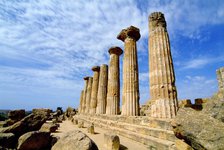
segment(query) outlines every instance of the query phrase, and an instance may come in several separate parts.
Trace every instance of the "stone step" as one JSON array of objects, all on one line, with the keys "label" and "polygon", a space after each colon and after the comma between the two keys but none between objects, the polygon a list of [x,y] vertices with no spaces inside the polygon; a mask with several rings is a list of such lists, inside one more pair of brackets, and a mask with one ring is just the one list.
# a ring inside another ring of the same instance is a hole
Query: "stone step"
[{"label": "stone step", "polygon": [[147,135],[141,134],[143,133],[136,132],[126,129],[118,127],[116,127],[106,124],[102,122],[95,122],[93,121],[94,119],[91,120],[86,118],[78,118],[88,124],[93,123],[97,126],[108,130],[119,135],[121,135],[128,138],[141,143],[149,146],[149,149],[162,150],[173,150],[175,149],[175,145],[174,142],[170,142],[172,141],[162,139]]},{"label": "stone step", "polygon": [[95,117],[107,120],[110,120],[114,121],[127,123],[139,125],[155,128],[159,128],[168,130],[172,130],[172,127],[170,123],[172,121],[169,119],[165,119],[153,118],[146,116],[129,116],[113,115],[107,115],[103,114],[91,115],[88,114],[84,115],[78,115],[81,116],[95,118]]},{"label": "stone step", "polygon": [[175,136],[173,132],[173,131],[161,129],[148,127],[149,126],[138,125],[127,123],[117,121],[102,119],[103,118],[94,117],[82,116],[82,118],[87,118],[85,119],[94,122],[96,124],[101,125],[99,124],[104,124],[108,126],[117,127],[115,128],[125,129],[133,132],[140,133],[147,136],[151,136],[162,139],[171,141],[175,141]]}]

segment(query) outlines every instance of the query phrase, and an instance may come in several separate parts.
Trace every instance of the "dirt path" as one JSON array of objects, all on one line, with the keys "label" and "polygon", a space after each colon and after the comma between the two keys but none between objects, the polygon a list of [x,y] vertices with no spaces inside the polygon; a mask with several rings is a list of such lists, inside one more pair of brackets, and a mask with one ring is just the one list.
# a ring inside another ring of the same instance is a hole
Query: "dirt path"
[{"label": "dirt path", "polygon": [[[95,130],[96,134],[93,134],[87,133],[87,129],[85,125],[85,128],[78,128],[77,125],[72,124],[72,122],[67,120],[62,123],[60,123],[60,125],[59,129],[57,133],[52,133],[55,135],[60,137],[61,136],[65,133],[71,131],[75,130],[79,130],[83,132],[91,138],[97,145],[99,149],[100,150],[104,150],[103,143],[104,145],[104,133],[108,132],[108,131],[101,128],[95,127]],[[132,140],[125,137],[119,135],[121,147],[120,150],[148,150],[147,147],[147,146]]]}]

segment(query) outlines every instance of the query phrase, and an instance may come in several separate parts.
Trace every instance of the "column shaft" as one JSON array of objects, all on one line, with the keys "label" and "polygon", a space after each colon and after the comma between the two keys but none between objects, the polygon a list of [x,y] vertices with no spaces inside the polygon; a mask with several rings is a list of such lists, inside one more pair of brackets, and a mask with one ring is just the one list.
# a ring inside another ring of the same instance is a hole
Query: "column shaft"
[{"label": "column shaft", "polygon": [[91,96],[92,86],[93,78],[91,77],[89,77],[88,80],[87,92],[86,97],[86,104],[85,113],[88,113],[86,114],[90,113],[90,106]]},{"label": "column shaft", "polygon": [[88,77],[86,77],[84,78],[85,82],[83,93],[83,98],[82,109],[82,113],[85,113],[86,109],[86,99],[87,93],[88,81]]},{"label": "column shaft", "polygon": [[115,115],[119,114],[120,110],[120,106],[119,108],[120,102],[120,79],[119,62],[119,55],[123,54],[122,53],[122,50],[118,47],[113,47],[109,49],[110,57],[109,67],[108,84],[107,100],[106,113],[106,114],[111,115]]},{"label": "column shaft", "polygon": [[219,91],[220,91],[224,90],[224,67],[222,67],[217,70],[216,71],[218,83]]},{"label": "column shaft", "polygon": [[94,71],[93,80],[92,88],[91,97],[90,108],[91,106],[90,112],[91,114],[95,114],[96,113],[97,101],[98,88],[99,80],[99,74],[100,68],[99,66],[95,66],[91,69]]},{"label": "column shaft", "polygon": [[117,38],[123,41],[125,49],[124,48],[123,68],[123,81],[122,100],[122,115],[132,116],[136,116],[139,115],[139,85],[138,72],[138,68],[137,51],[136,42],[140,37],[140,33],[138,28],[132,26],[130,27],[122,30],[120,34],[119,34]]},{"label": "column shaft", "polygon": [[106,104],[107,90],[108,74],[108,66],[104,64],[100,67],[99,83],[98,89],[97,100],[97,108],[96,113],[99,114],[105,114],[106,112]]},{"label": "column shaft", "polygon": [[79,113],[82,113],[83,109],[82,111],[83,107],[83,100],[84,90],[82,90],[80,96],[80,100]]},{"label": "column shaft", "polygon": [[157,13],[152,13],[149,18],[149,62],[149,66],[150,74],[149,72],[150,84],[150,94],[152,102],[151,110],[151,114],[153,117],[166,118],[173,118],[176,114],[178,106],[177,101],[177,95],[175,83],[175,77],[170,47],[169,37],[166,28],[166,24],[165,19],[162,13],[159,13],[155,12]]}]

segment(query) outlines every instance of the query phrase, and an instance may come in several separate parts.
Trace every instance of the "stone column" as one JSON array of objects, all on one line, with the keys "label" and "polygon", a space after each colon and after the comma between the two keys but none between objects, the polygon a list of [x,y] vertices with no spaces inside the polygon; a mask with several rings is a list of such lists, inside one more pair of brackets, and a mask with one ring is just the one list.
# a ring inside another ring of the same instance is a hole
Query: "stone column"
[{"label": "stone column", "polygon": [[99,84],[98,88],[97,101],[97,109],[96,113],[99,114],[105,114],[106,112],[106,104],[107,90],[108,74],[108,66],[106,64],[102,64],[104,65],[101,65],[100,69]]},{"label": "stone column", "polygon": [[88,78],[90,77],[85,77],[83,78],[85,82],[83,93],[83,96],[82,109],[81,113],[85,113],[86,107],[86,98],[87,92],[88,82]]},{"label": "stone column", "polygon": [[139,29],[133,26],[131,26],[126,29],[123,29],[117,37],[118,39],[123,41],[124,43],[124,49],[123,68],[123,82],[122,101],[122,115],[132,116],[136,116],[139,115],[139,88],[138,69],[137,50],[136,41],[138,41],[140,37],[140,33]]},{"label": "stone column", "polygon": [[177,98],[177,93],[175,83],[175,77],[173,63],[171,54],[169,38],[166,27],[166,22],[164,16],[161,12],[153,12],[149,17],[149,66],[150,94],[152,103],[151,108],[151,113],[152,117],[165,118],[172,118],[176,115],[178,107]]},{"label": "stone column", "polygon": [[82,90],[80,96],[80,100],[79,113],[82,113],[83,109],[82,111],[83,105],[83,100],[84,90]]},{"label": "stone column", "polygon": [[217,70],[216,71],[218,83],[219,91],[224,90],[224,67],[222,67]]},{"label": "stone column", "polygon": [[89,114],[90,112],[90,107],[91,95],[92,87],[93,77],[88,77],[88,83],[86,95],[86,103],[85,107],[86,105],[85,112],[85,113]]},{"label": "stone column", "polygon": [[92,69],[93,73],[94,71],[93,79],[92,90],[91,94],[91,98],[90,107],[91,107],[90,112],[91,114],[95,114],[96,113],[97,101],[98,86],[99,82],[99,75],[100,67],[98,66],[94,66]]},{"label": "stone column", "polygon": [[121,48],[119,47],[111,47],[108,52],[109,52],[110,56],[109,68],[108,83],[107,101],[106,112],[106,114],[111,115],[115,115],[119,114],[120,110],[119,106],[120,104],[120,79],[119,62],[119,57],[123,52]]}]

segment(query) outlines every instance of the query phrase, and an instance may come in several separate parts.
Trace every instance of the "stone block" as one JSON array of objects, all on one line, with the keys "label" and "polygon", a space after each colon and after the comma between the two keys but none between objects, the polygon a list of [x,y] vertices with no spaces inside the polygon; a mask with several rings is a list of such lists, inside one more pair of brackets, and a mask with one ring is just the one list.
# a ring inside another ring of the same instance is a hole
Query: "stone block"
[{"label": "stone block", "polygon": [[84,126],[84,122],[82,121],[78,121],[78,128],[83,128]]},{"label": "stone block", "polygon": [[94,131],[94,124],[92,124],[87,127],[87,132],[91,134],[92,134],[96,133]]},{"label": "stone block", "polygon": [[3,149],[14,148],[17,142],[17,140],[14,134],[12,133],[0,133],[0,150],[2,148]]},{"label": "stone block", "polygon": [[105,133],[104,136],[104,144],[105,150],[119,150],[120,144],[120,140],[118,136],[112,133]]},{"label": "stone block", "polygon": [[177,150],[192,150],[194,149],[182,140],[177,139],[175,142],[175,143]]},{"label": "stone block", "polygon": [[12,120],[14,120],[18,121],[25,117],[25,110],[23,109],[19,109],[21,110],[15,110],[11,111],[8,113],[8,117]]},{"label": "stone block", "polygon": [[38,150],[45,149],[49,149],[51,146],[51,137],[49,132],[33,131],[29,132],[28,132],[19,137],[18,141],[18,145],[17,149],[20,150],[31,150],[31,149],[35,150],[36,148],[36,150],[40,149]]},{"label": "stone block", "polygon": [[54,150],[98,150],[98,148],[94,141],[90,139],[87,135],[80,131],[76,130],[69,132],[63,135],[54,145],[51,149]]},{"label": "stone block", "polygon": [[44,123],[41,127],[39,131],[46,132],[56,132],[57,128],[58,130],[58,125],[54,123]]},{"label": "stone block", "polygon": [[195,99],[195,105],[202,105],[203,102],[202,98],[199,98]]},{"label": "stone block", "polygon": [[76,125],[78,124],[78,120],[73,118],[72,121],[73,124]]}]

